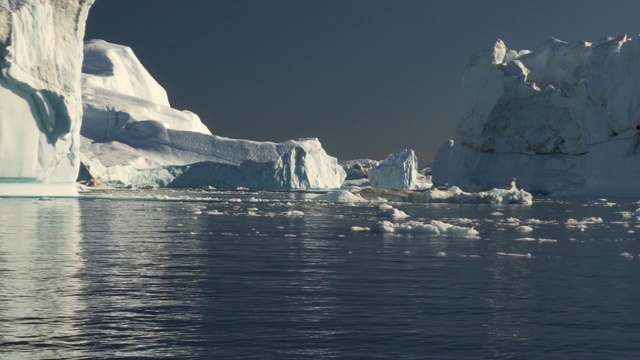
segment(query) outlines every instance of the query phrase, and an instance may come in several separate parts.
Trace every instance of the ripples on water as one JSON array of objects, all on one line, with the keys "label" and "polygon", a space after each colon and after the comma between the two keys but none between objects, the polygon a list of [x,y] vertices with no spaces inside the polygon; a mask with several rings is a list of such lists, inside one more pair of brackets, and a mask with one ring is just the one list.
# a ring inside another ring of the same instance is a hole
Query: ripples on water
[{"label": "ripples on water", "polygon": [[[416,219],[428,218],[474,225],[482,239],[439,237],[425,234],[397,235],[350,231],[351,226],[370,226],[376,222],[377,207],[321,204],[304,200],[313,195],[290,193],[219,193],[158,191],[154,192],[123,192],[49,201],[30,199],[0,199],[0,359],[152,358],[281,359],[352,358],[356,359],[565,358],[634,358],[640,351],[637,302],[639,293],[637,221],[622,216],[621,212],[636,210],[635,202],[574,201],[542,200],[529,207],[474,205],[394,205]],[[585,225],[583,229],[566,227],[567,218],[603,217],[604,222]],[[513,218],[535,229],[525,235],[516,231]],[[497,254],[528,254],[529,258]],[[629,260],[619,254],[627,252],[634,258]],[[537,241],[515,241],[528,236]]]}]

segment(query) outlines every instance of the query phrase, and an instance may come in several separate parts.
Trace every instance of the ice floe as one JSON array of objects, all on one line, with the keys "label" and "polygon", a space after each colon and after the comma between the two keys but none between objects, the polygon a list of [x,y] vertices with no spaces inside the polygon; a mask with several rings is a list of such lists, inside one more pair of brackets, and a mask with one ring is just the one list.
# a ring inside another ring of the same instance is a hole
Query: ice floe
[{"label": "ice floe", "polygon": [[508,190],[495,188],[485,192],[479,192],[475,193],[465,192],[455,186],[453,186],[446,190],[434,188],[429,190],[424,193],[424,201],[436,203],[473,203],[496,204],[516,204],[531,205],[533,199],[531,194],[523,190],[513,189]]},{"label": "ice floe", "polygon": [[426,221],[410,221],[402,223],[393,223],[389,221],[380,221],[371,227],[371,231],[374,233],[419,233],[448,236],[471,237],[476,237],[480,234],[478,231],[472,228],[462,227],[434,220],[430,220]]}]

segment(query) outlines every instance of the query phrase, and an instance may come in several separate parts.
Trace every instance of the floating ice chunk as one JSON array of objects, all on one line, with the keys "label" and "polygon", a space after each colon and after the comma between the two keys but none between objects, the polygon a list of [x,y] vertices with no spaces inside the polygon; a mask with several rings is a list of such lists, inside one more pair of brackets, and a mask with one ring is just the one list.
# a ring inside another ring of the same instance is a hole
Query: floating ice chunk
[{"label": "floating ice chunk", "polygon": [[476,222],[474,220],[466,218],[458,218],[453,220],[456,223],[462,225],[472,225]]},{"label": "floating ice chunk", "polygon": [[368,231],[372,230],[368,227],[366,227],[352,226],[351,229],[352,232],[357,232]]},{"label": "floating ice chunk", "polygon": [[366,200],[360,196],[352,193],[347,190],[339,190],[333,191],[314,197],[313,200],[340,203],[366,202]]},{"label": "floating ice chunk", "polygon": [[496,216],[503,216],[503,213],[499,212],[493,212],[489,215]]},{"label": "floating ice chunk", "polygon": [[500,256],[510,257],[519,258],[535,258],[529,253],[523,254],[517,253],[513,253],[497,252],[497,255]]},{"label": "floating ice chunk", "polygon": [[580,221],[576,220],[577,219],[569,218],[565,223],[567,227],[572,228],[577,228],[583,230],[587,228],[587,225],[590,225],[603,223],[603,219],[599,217],[587,217],[589,218],[585,218]]},{"label": "floating ice chunk", "polygon": [[517,238],[514,240],[519,241],[528,241],[532,242],[537,240],[534,238],[528,237],[524,237],[522,238]]},{"label": "floating ice chunk", "polygon": [[514,188],[510,190],[495,188],[489,191],[484,192],[472,193],[464,192],[459,188],[454,186],[446,190],[441,190],[434,188],[429,190],[424,193],[424,201],[438,203],[474,203],[497,204],[515,204],[532,205],[532,195],[525,191]]},{"label": "floating ice chunk", "polygon": [[540,238],[537,240],[541,243],[555,243],[558,241],[555,239],[550,239]]},{"label": "floating ice chunk", "polygon": [[533,228],[529,226],[519,226],[514,229],[517,231],[523,233],[528,232],[532,232],[533,230]]},{"label": "floating ice chunk", "polygon": [[410,216],[406,214],[406,213],[400,210],[394,208],[388,205],[381,205],[380,208],[381,211],[376,215],[379,217],[383,217],[397,219],[406,218]]},{"label": "floating ice chunk", "polygon": [[447,254],[446,253],[441,251],[442,252],[438,252],[436,255],[436,256],[441,257],[446,257]]},{"label": "floating ice chunk", "polygon": [[376,233],[391,233],[395,232],[395,227],[396,227],[394,223],[387,221],[382,221],[377,223],[370,228],[371,232]]},{"label": "floating ice chunk", "polygon": [[380,221],[370,228],[373,233],[421,233],[448,236],[472,237],[476,237],[480,234],[478,231],[472,228],[461,227],[434,220],[431,220],[426,222],[415,221],[411,221],[403,223],[393,223],[389,221]]},{"label": "floating ice chunk", "polygon": [[300,217],[305,215],[304,212],[297,210],[288,210],[290,211],[283,212],[282,215],[290,217]]},{"label": "floating ice chunk", "polygon": [[624,252],[619,255],[626,259],[631,260],[635,257],[632,254],[625,252]]},{"label": "floating ice chunk", "polygon": [[216,210],[212,210],[204,212],[209,215],[227,215],[225,214],[227,213]]}]

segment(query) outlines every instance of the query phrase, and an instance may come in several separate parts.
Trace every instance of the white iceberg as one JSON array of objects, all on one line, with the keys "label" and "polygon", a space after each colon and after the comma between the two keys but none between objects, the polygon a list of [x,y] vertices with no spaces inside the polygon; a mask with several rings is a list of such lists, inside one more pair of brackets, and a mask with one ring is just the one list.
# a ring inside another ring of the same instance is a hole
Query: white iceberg
[{"label": "white iceberg", "polygon": [[466,85],[466,107],[453,142],[449,141],[438,152],[433,170],[433,178],[435,186],[445,184],[481,188],[497,187],[508,176],[516,176],[524,189],[536,192],[576,192],[631,196],[640,195],[640,148],[637,144],[640,130],[640,42],[624,36],[591,42],[568,43],[551,38],[535,51],[512,51],[500,40],[471,58],[464,77]]},{"label": "white iceberg", "polygon": [[85,23],[92,0],[25,1],[5,0],[0,2],[0,39],[2,70],[0,77],[0,165],[0,196],[77,196],[75,181],[80,163],[78,151],[82,109],[80,80],[82,60],[82,41],[85,29]]},{"label": "white iceberg", "polygon": [[213,135],[194,113],[171,108],[164,90],[144,68],[130,48],[97,40],[86,42],[83,81],[83,94],[84,116],[82,126],[82,161],[90,175],[106,183],[119,186],[198,187],[268,189],[316,189],[339,188],[346,175],[335,158],[328,156],[317,139],[311,138],[275,143],[231,139]]},{"label": "white iceberg", "polygon": [[417,159],[413,150],[406,149],[401,152],[389,155],[379,166],[373,168],[368,171],[369,180],[373,188],[386,189],[413,189],[416,185],[417,181],[418,167]]}]

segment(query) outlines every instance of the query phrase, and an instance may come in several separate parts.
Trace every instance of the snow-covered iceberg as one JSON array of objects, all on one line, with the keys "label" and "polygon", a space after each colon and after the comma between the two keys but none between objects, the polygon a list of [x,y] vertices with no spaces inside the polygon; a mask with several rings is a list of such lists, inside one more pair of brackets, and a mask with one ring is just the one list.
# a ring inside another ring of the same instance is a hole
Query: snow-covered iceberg
[{"label": "snow-covered iceberg", "polygon": [[313,138],[277,143],[230,139],[213,135],[194,113],[171,108],[165,91],[144,68],[130,48],[97,40],[86,42],[82,81],[84,113],[82,128],[82,161],[91,176],[109,184],[120,186],[197,187],[212,186],[217,188],[286,189],[315,189],[340,188],[346,174],[335,158],[328,156],[317,139]]},{"label": "snow-covered iceberg", "polygon": [[640,42],[625,35],[618,37],[589,42],[568,43],[552,38],[535,51],[512,51],[500,40],[471,57],[465,76],[466,90],[466,107],[454,141],[445,143],[436,156],[433,172],[434,184],[460,185],[469,188],[489,188],[498,186],[509,176],[517,177],[522,187],[530,191],[551,192],[564,192],[568,191],[617,195],[640,195],[640,118]]},{"label": "snow-covered iceberg", "polygon": [[0,83],[0,196],[77,196],[75,182],[80,162],[78,154],[80,128],[82,113],[80,78],[82,61],[82,50],[86,19],[93,0],[71,0],[37,1],[3,0],[0,4],[0,66],[1,70]]},{"label": "snow-covered iceberg", "polygon": [[368,171],[369,180],[372,187],[383,189],[410,189],[414,188],[417,182],[418,164],[416,156],[413,150],[406,149],[398,153],[391,154],[378,166],[373,168]]}]

